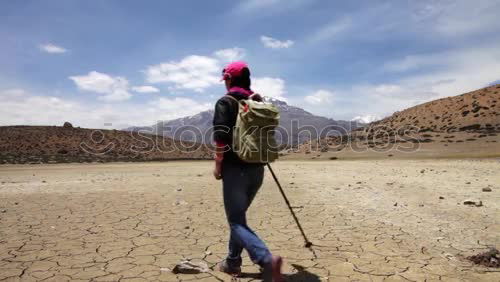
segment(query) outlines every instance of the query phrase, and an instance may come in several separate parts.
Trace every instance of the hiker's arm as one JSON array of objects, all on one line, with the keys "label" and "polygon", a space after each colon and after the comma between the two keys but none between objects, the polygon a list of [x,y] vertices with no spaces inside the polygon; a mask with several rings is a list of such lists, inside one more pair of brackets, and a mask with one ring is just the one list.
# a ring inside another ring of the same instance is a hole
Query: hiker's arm
[{"label": "hiker's arm", "polygon": [[218,180],[222,178],[222,164],[224,153],[225,144],[219,143],[220,144],[216,144],[215,154],[214,159],[215,160],[214,177]]},{"label": "hiker's arm", "polygon": [[214,176],[217,180],[222,178],[222,163],[225,151],[229,148],[228,144],[229,144],[231,140],[231,136],[229,134],[230,130],[229,129],[230,122],[228,118],[230,116],[227,101],[221,99],[216,103],[215,107],[213,124],[214,130],[214,141],[216,145],[214,158],[215,160]]},{"label": "hiker's arm", "polygon": [[232,114],[229,102],[225,99],[219,99],[216,104],[214,109],[213,130],[213,136],[215,144],[219,144],[227,145],[231,143],[230,129],[231,125],[231,118]]}]

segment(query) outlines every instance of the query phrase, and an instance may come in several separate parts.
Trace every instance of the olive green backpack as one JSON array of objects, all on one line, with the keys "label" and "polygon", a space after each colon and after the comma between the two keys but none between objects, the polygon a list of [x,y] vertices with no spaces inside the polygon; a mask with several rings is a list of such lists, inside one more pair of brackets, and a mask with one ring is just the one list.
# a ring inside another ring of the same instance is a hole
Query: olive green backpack
[{"label": "olive green backpack", "polygon": [[241,160],[250,163],[267,163],[272,162],[278,158],[278,149],[274,134],[275,130],[279,123],[279,111],[274,105],[253,99],[261,96],[254,94],[247,99],[238,100],[228,94],[229,97],[238,102],[238,113],[235,127],[233,131],[233,150]]}]

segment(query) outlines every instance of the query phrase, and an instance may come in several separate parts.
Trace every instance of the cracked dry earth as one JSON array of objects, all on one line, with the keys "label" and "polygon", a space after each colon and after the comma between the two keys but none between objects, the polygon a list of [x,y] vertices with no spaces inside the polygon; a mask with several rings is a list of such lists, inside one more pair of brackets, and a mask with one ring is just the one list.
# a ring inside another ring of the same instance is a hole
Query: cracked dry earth
[{"label": "cracked dry earth", "polygon": [[[489,246],[500,247],[500,162],[496,160],[388,160],[384,161],[283,161],[275,163],[274,167],[314,247],[315,255],[303,247],[301,236],[268,172],[264,185],[249,212],[249,223],[265,240],[273,252],[285,257],[286,281],[500,281],[500,270],[472,265],[464,257],[487,250]],[[63,281],[67,280],[84,281],[150,280],[161,281],[231,281],[230,277],[216,271],[196,275],[174,274],[169,271],[183,258],[190,258],[194,261],[205,261],[210,267],[225,257],[228,233],[221,198],[220,183],[211,177],[212,162],[191,162],[90,164],[0,166],[0,281]],[[244,256],[244,281],[257,280],[258,269]],[[482,207],[462,205],[468,197],[482,201]],[[492,192],[482,192],[483,187],[490,187]]]}]

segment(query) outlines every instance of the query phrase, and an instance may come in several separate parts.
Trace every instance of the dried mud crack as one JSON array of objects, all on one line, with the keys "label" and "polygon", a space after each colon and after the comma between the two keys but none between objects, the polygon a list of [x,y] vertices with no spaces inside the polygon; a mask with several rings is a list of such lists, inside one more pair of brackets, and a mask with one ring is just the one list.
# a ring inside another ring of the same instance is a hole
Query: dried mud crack
[{"label": "dried mud crack", "polygon": [[[273,252],[285,258],[286,281],[425,281],[440,280],[473,281],[500,281],[500,270],[495,264],[479,265],[473,263],[485,261],[484,255],[471,262],[465,258],[489,251],[489,246],[500,246],[500,189],[499,162],[494,160],[388,160],[384,161],[316,161],[312,162],[290,161],[278,162],[274,166],[282,183],[287,183],[284,188],[293,206],[303,228],[313,245],[312,252],[304,247],[303,239],[270,176],[266,175],[265,183],[249,212],[249,223],[266,242]],[[6,210],[0,214],[0,281],[232,281],[231,277],[216,271],[214,266],[226,256],[228,232],[222,203],[220,183],[210,178],[211,162],[175,162],[168,163],[99,164],[91,165],[0,166],[0,210]],[[175,274],[170,270],[183,259],[205,262],[212,271],[196,274]],[[241,281],[257,281],[259,270],[245,255]],[[482,207],[469,207],[462,203],[469,198],[482,200]],[[492,187],[491,192],[482,192],[483,187]]]}]

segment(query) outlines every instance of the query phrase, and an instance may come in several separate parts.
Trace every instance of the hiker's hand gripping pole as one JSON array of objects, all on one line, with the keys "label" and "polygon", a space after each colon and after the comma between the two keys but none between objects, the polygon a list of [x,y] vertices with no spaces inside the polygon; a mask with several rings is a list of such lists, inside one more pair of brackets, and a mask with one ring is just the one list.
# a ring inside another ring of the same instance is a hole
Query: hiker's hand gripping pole
[{"label": "hiker's hand gripping pole", "polygon": [[297,225],[302,235],[305,242],[305,246],[306,248],[310,248],[313,244],[308,239],[304,232],[302,227],[299,222],[292,207],[291,207],[290,203],[283,190],[276,176],[269,163],[267,163],[267,166],[273,177],[285,201]]}]

